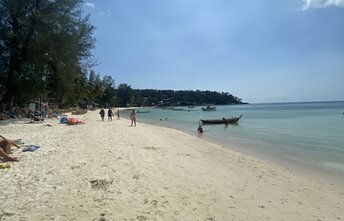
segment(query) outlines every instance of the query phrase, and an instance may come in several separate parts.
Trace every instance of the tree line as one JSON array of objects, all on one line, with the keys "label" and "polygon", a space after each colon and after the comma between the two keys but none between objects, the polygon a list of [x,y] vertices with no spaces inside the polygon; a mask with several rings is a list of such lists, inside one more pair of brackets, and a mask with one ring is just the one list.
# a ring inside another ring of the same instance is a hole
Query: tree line
[{"label": "tree line", "polygon": [[84,16],[82,10],[83,0],[0,0],[0,96],[1,102],[11,106],[24,104],[30,100],[40,98],[46,100],[51,100],[57,103],[74,103],[83,98],[87,93],[84,86],[87,81],[98,80],[87,74],[94,63],[92,59],[91,50],[94,46],[95,40],[93,36],[94,26],[90,24],[88,15]]},{"label": "tree line", "polygon": [[161,106],[176,106],[211,105],[217,105],[238,104],[242,104],[242,100],[239,98],[234,96],[227,92],[223,92],[194,90],[165,90],[143,89],[137,89],[132,91],[133,95],[131,101],[130,99],[131,104],[138,106],[148,106],[152,105]]},{"label": "tree line", "polygon": [[91,52],[95,45],[95,39],[93,35],[95,28],[89,21],[89,15],[83,14],[83,0],[0,0],[0,96],[1,108],[16,106],[24,106],[33,101],[43,101],[66,107],[90,104],[97,104],[101,106],[115,106],[170,105],[228,104],[236,104],[241,103],[241,99],[233,96],[231,94],[208,91],[182,91],[145,89],[147,90],[132,89],[130,85],[123,83],[116,87],[114,79],[107,75],[101,77],[99,73],[95,73],[92,69],[96,63],[93,59]]}]

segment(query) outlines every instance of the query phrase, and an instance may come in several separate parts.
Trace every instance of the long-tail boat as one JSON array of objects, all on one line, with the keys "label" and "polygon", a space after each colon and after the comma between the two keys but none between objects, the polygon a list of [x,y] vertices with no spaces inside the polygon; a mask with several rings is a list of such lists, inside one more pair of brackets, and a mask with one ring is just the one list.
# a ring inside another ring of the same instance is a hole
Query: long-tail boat
[{"label": "long-tail boat", "polygon": [[239,120],[243,115],[242,114],[238,117],[225,118],[219,119],[208,119],[204,120],[202,119],[199,121],[203,124],[234,124],[238,122]]},{"label": "long-tail boat", "polygon": [[207,106],[206,108],[201,108],[202,111],[215,111],[216,109],[216,107]]}]

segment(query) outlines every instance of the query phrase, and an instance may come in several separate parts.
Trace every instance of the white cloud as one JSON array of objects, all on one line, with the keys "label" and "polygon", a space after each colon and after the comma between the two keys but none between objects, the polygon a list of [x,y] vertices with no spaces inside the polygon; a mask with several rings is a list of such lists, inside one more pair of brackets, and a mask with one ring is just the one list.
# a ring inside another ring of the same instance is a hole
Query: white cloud
[{"label": "white cloud", "polygon": [[107,6],[105,11],[100,11],[99,14],[101,16],[110,16],[111,14],[111,9]]},{"label": "white cloud", "polygon": [[331,6],[344,7],[344,0],[302,0],[303,2],[303,4],[302,9],[305,10],[312,8],[323,8]]},{"label": "white cloud", "polygon": [[95,4],[90,2],[86,2],[85,5],[92,8],[95,8]]}]

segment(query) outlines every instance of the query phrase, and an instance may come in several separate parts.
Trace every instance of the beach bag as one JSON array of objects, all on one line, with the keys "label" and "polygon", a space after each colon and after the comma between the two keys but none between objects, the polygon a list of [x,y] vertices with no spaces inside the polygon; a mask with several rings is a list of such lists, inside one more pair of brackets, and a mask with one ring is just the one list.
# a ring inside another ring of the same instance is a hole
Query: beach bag
[{"label": "beach bag", "polygon": [[65,124],[69,123],[68,122],[68,118],[65,116],[64,116],[60,118],[60,123]]}]

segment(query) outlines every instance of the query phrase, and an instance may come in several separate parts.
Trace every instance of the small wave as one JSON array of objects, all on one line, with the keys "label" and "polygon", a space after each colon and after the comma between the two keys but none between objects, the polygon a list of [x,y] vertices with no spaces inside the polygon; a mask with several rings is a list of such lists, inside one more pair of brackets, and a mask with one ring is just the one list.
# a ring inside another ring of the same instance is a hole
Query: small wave
[{"label": "small wave", "polygon": [[344,171],[344,164],[329,162],[325,162],[321,164],[324,165],[322,166],[328,167],[330,168],[339,170]]}]

